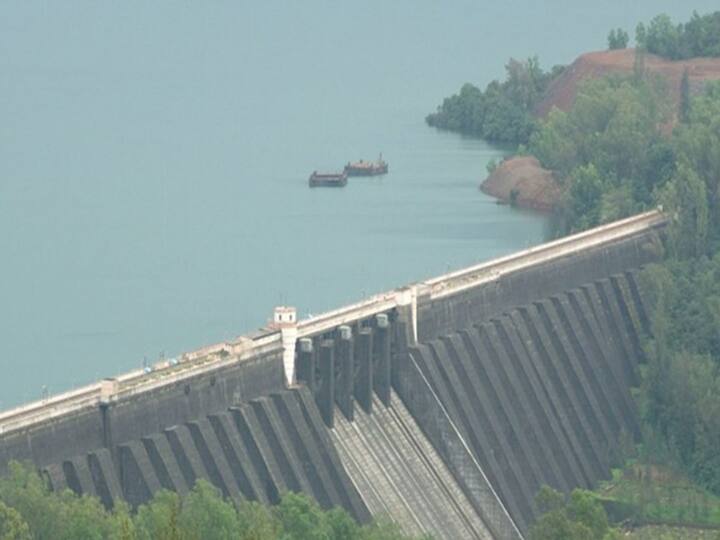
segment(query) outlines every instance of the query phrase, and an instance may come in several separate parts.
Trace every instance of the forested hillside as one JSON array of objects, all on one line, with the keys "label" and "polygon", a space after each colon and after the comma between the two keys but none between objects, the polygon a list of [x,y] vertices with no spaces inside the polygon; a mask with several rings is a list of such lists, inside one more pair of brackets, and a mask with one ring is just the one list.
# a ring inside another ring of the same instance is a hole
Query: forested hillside
[{"label": "forested hillside", "polygon": [[[514,128],[506,139],[521,142],[518,153],[534,156],[552,174],[563,194],[553,217],[558,235],[572,233],[659,206],[672,219],[665,244],[665,260],[644,270],[641,278],[651,304],[652,335],[647,336],[644,346],[647,358],[637,396],[643,424],[643,442],[625,457],[647,464],[659,464],[682,472],[703,490],[720,495],[720,83],[706,82],[699,92],[690,93],[687,76],[683,77],[679,115],[668,80],[645,69],[644,54],[653,53],[672,59],[720,55],[720,11],[703,17],[697,14],[686,24],[674,25],[667,16],[657,16],[648,26],[638,25],[634,68],[630,74],[597,76],[579,83],[572,106],[565,112],[554,107],[544,119],[527,120],[521,137]],[[612,533],[595,506],[580,492],[567,502],[545,493],[548,512],[534,530],[534,538],[601,538]],[[478,90],[468,88],[446,101],[428,123],[483,134],[483,129],[476,129],[471,97],[478,103],[483,100]],[[528,105],[537,101],[544,85],[533,85],[532,99],[517,103],[515,115],[528,115]],[[610,35],[610,48],[622,48],[628,42],[618,29]],[[454,118],[460,117],[442,125],[437,118]],[[547,84],[548,74],[534,78]],[[511,76],[504,85],[512,88]]]}]

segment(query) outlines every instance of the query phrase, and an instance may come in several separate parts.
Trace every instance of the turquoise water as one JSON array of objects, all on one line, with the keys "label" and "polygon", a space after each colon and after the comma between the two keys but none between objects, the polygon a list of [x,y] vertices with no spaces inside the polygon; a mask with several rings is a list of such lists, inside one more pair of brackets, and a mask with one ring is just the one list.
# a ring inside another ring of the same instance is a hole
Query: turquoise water
[{"label": "turquoise water", "polygon": [[[276,2],[151,3],[143,2],[3,2],[0,11],[0,409],[40,397],[44,385],[53,393],[139,366],[144,362],[236,336],[264,324],[276,303],[296,304],[302,316],[342,305],[374,293],[536,244],[546,236],[544,217],[499,206],[476,189],[488,161],[503,152],[482,142],[426,128],[422,118],[466,80],[482,84],[502,75],[506,58],[538,54],[544,66],[571,61],[580,51],[603,48],[608,28],[633,25],[662,10],[686,19],[693,8],[709,11],[711,1],[685,7],[669,1],[611,2],[425,2],[404,0],[392,3]],[[339,169],[347,160],[375,158],[381,150],[390,164],[390,175],[376,179],[353,179],[345,189],[307,189],[307,177],[313,169]]]}]

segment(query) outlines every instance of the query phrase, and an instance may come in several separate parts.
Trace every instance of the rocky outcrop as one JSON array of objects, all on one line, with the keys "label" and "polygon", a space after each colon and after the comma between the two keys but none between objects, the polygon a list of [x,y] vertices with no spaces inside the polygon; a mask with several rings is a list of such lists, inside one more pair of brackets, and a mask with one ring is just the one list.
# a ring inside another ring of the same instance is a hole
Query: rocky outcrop
[{"label": "rocky outcrop", "polygon": [[551,171],[544,169],[536,158],[532,156],[518,156],[503,160],[480,186],[482,191],[505,202],[516,206],[544,211],[550,211],[559,203],[562,193],[560,188]]}]

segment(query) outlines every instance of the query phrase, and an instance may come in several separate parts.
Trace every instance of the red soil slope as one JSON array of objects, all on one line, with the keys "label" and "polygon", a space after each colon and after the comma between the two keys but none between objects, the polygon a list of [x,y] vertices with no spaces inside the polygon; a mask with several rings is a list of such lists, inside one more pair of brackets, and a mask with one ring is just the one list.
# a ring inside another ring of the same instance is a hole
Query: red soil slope
[{"label": "red soil slope", "polygon": [[[515,204],[521,207],[550,210],[561,200],[562,192],[551,171],[544,170],[535,158],[521,156],[505,160],[481,185],[482,191],[509,203],[511,192],[515,192]],[[610,74],[630,74],[634,73],[635,49],[619,50],[586,53],[580,56],[551,84],[544,99],[538,105],[535,112],[538,117],[545,117],[554,106],[563,111],[569,111],[575,100],[579,83],[584,79],[601,77]],[[670,61],[648,53],[643,60],[647,73],[661,75],[667,82],[667,87],[675,106],[675,117],[666,127],[670,130],[679,110],[681,80],[687,68],[691,95],[701,92],[706,81],[720,80],[720,58],[699,58],[682,61]]]},{"label": "red soil slope", "polygon": [[[635,49],[624,49],[611,51],[592,52],[581,55],[551,84],[545,97],[536,108],[536,115],[543,117],[554,107],[567,112],[574,103],[579,82],[590,77],[598,78],[608,74],[633,74],[635,59]],[[644,63],[647,73],[662,75],[667,82],[669,92],[677,107],[680,101],[680,88],[684,70],[688,70],[691,94],[698,94],[706,81],[720,80],[720,58],[697,58],[681,61],[669,61],[655,55],[646,54]]]},{"label": "red soil slope", "polygon": [[[538,160],[531,156],[518,156],[506,160],[499,164],[496,168],[480,186],[482,191],[505,202],[512,202],[520,207],[546,211],[552,210],[560,200],[561,194],[560,187],[554,179],[552,172],[542,168]],[[511,192],[515,192],[515,200],[511,201]]]}]

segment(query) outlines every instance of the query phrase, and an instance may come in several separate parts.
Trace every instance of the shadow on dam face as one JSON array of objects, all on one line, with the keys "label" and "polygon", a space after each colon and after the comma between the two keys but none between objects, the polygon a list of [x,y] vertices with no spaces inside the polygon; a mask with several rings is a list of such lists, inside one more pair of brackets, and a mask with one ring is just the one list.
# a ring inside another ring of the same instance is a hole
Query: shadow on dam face
[{"label": "shadow on dam face", "polygon": [[639,383],[638,366],[643,360],[640,338],[649,331],[649,315],[636,270],[660,255],[658,235],[665,222],[655,220],[645,227],[633,226],[607,241],[586,246],[589,236],[582,237],[582,249],[562,249],[550,258],[535,250],[453,276],[453,288],[436,279],[414,288],[409,301],[392,304],[383,296],[380,309],[361,309],[354,319],[341,310],[303,334],[295,344],[294,363],[297,384],[286,385],[283,340],[268,331],[249,338],[215,363],[167,380],[152,381],[140,391],[128,384],[112,400],[82,404],[66,414],[49,414],[20,428],[0,431],[0,469],[13,459],[30,460],[42,471],[53,489],[69,488],[78,493],[98,496],[107,507],[120,498],[137,507],[162,488],[186,493],[200,477],[212,482],[230,499],[275,503],[286,490],[308,493],[324,508],[341,506],[362,523],[374,515],[387,515],[409,533],[430,533],[440,538],[521,538],[537,515],[533,497],[544,483],[566,493],[576,487],[592,487],[609,474],[620,453],[620,441],[639,437],[638,416],[629,388]]}]

